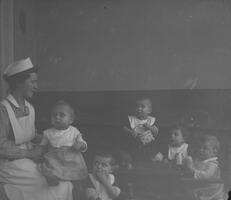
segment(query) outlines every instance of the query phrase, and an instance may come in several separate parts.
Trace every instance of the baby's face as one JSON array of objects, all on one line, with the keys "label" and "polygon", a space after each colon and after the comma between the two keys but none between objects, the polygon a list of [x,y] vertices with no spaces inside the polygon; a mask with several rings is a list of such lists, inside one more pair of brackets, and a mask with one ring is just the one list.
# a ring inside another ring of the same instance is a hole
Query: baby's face
[{"label": "baby's face", "polygon": [[135,108],[137,118],[142,120],[143,119],[147,119],[148,115],[151,114],[152,110],[152,107],[151,103],[148,99],[144,99],[144,100],[137,101],[136,104],[136,110]]},{"label": "baby's face", "polygon": [[201,160],[206,160],[208,159],[216,156],[216,149],[212,143],[210,142],[204,142],[199,149],[198,156]]},{"label": "baby's face", "polygon": [[65,105],[58,105],[53,109],[51,117],[51,122],[53,127],[59,130],[63,130],[67,129],[72,122],[73,122],[73,118],[72,114],[71,109],[69,106]]},{"label": "baby's face", "polygon": [[174,129],[173,131],[172,129],[171,136],[171,145],[174,146],[181,146],[185,141],[182,133],[180,129]]},{"label": "baby's face", "polygon": [[93,173],[96,174],[99,172],[102,172],[103,171],[108,174],[112,172],[111,159],[112,158],[104,157],[96,155],[93,162]]}]

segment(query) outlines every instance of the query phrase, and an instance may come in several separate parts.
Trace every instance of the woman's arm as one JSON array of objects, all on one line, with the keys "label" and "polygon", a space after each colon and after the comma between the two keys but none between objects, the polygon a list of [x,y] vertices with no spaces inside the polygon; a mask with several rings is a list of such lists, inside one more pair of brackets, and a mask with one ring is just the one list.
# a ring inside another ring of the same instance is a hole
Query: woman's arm
[{"label": "woman's arm", "polygon": [[[9,122],[8,114],[4,106],[0,105],[0,150],[0,157],[2,157],[6,159],[17,159],[24,158],[26,153],[26,151],[21,149],[16,145],[14,141],[9,139],[11,132],[10,134],[11,129],[10,120]],[[12,132],[12,136],[13,138],[13,134]]]},{"label": "woman's arm", "polygon": [[35,130],[35,136],[32,140],[31,142],[34,144],[40,144],[43,138],[43,135],[38,133],[38,132],[39,131]]},{"label": "woman's arm", "polygon": [[[35,150],[29,151],[25,149],[20,149],[18,145],[16,145],[14,140],[13,139],[13,133],[11,129],[11,125],[8,116],[8,114],[4,106],[0,105],[0,157],[6,159],[14,160],[15,159],[20,159],[28,157],[30,158],[36,156],[40,156],[39,149],[36,148]],[[11,135],[12,135],[12,139],[9,139]]]}]

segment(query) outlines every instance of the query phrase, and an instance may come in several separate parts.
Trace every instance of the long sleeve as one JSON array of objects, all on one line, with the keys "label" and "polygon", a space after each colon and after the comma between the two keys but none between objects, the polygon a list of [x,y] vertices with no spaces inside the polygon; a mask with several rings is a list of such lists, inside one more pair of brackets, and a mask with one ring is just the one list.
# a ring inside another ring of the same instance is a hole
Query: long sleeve
[{"label": "long sleeve", "polygon": [[12,131],[9,119],[8,114],[4,106],[0,104],[0,157],[2,157],[12,159],[20,158],[24,157],[23,155],[24,151],[20,149],[19,148],[17,145],[15,145],[13,132]]},{"label": "long sleeve", "polygon": [[197,179],[201,179],[199,180],[204,179],[219,178],[221,177],[216,177],[217,173],[219,169],[218,170],[218,165],[215,163],[210,162],[209,164],[208,162],[204,168],[199,170],[197,169],[195,169],[194,174],[194,178]]},{"label": "long sleeve", "polygon": [[83,144],[81,148],[82,153],[83,152],[87,151],[87,142],[83,139],[81,133],[79,137],[78,136],[78,141],[82,143]]}]

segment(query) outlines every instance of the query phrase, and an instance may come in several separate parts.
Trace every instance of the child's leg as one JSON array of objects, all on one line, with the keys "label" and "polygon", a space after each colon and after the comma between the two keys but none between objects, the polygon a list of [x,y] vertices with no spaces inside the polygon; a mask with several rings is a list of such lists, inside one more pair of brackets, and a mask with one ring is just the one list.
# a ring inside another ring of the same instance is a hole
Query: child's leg
[{"label": "child's leg", "polygon": [[152,160],[150,159],[153,158],[156,154],[155,146],[155,142],[151,142],[148,144],[144,145],[140,148],[143,155],[144,160],[148,161]]}]

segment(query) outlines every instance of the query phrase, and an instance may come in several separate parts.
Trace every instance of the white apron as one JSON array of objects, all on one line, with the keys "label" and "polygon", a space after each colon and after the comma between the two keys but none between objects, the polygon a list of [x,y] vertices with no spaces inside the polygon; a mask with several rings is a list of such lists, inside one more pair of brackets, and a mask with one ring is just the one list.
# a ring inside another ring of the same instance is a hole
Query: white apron
[{"label": "white apron", "polygon": [[[72,189],[73,187],[71,182],[61,182],[58,186],[52,187],[48,187],[46,180],[39,171],[36,164],[30,159],[25,158],[12,161],[1,160],[0,165],[0,182],[4,183],[4,188],[7,195],[10,200],[68,200],[72,200]],[[16,101],[12,95],[8,95],[7,100],[3,100],[2,103],[6,108],[15,137],[15,142],[20,148],[25,149],[29,149],[32,147],[30,141],[35,135],[34,121],[35,117],[34,108],[25,100],[25,104],[29,109],[29,115],[21,118],[17,119],[11,106],[9,101],[16,106],[19,107]]]}]

